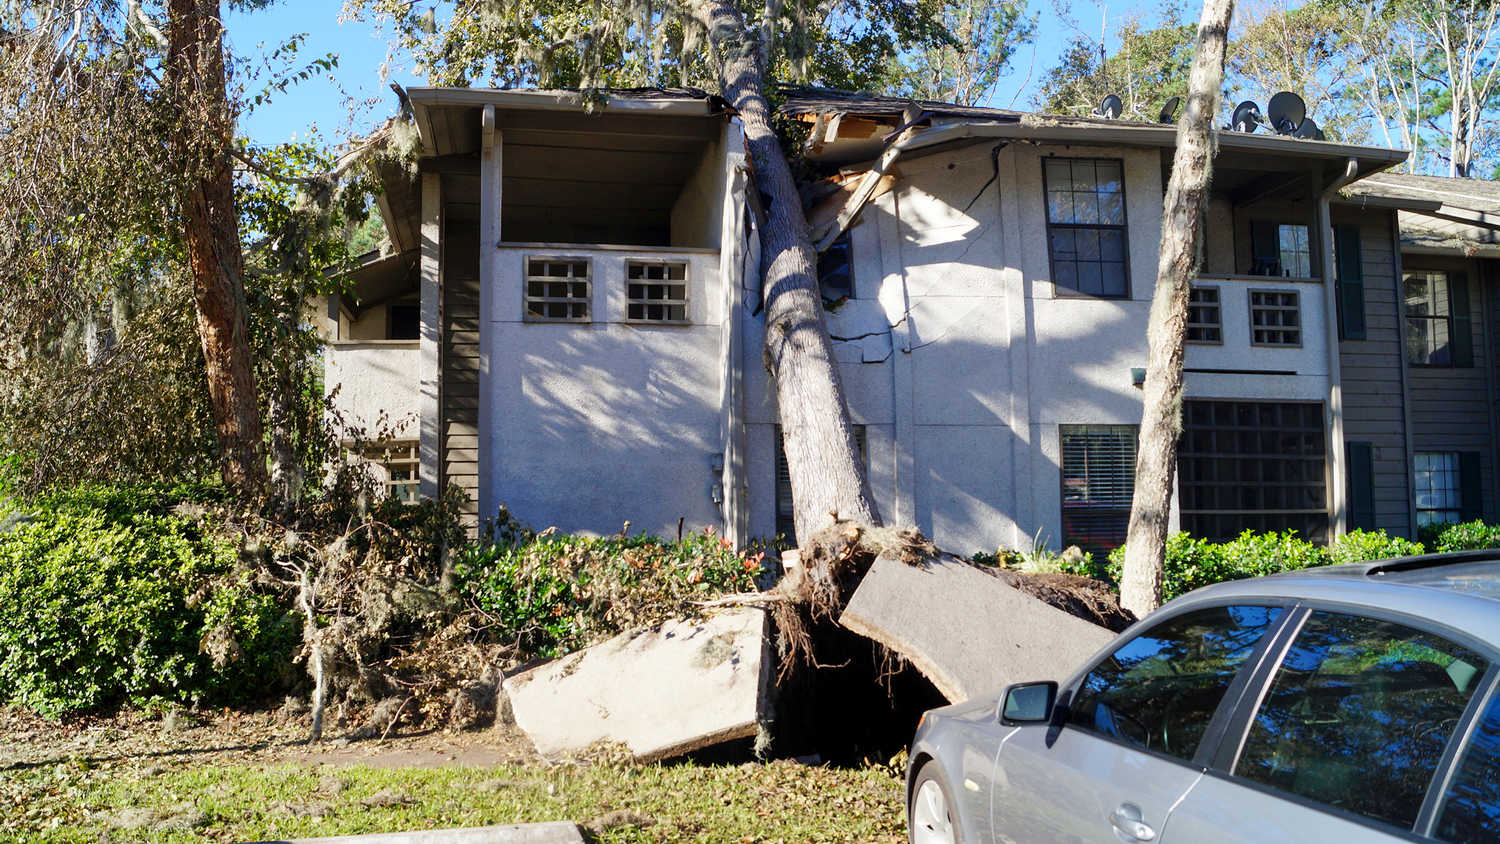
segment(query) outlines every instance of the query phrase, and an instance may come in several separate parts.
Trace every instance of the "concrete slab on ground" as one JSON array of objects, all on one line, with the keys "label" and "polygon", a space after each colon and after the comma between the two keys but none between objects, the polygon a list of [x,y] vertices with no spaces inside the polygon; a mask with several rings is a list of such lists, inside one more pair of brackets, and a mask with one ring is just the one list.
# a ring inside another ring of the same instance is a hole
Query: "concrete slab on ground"
[{"label": "concrete slab on ground", "polygon": [[340,844],[345,841],[354,844],[584,844],[585,840],[576,824],[571,822],[544,823],[369,834],[316,838],[307,838],[261,842],[257,844]]},{"label": "concrete slab on ground", "polygon": [[1110,630],[1073,616],[1006,584],[1002,580],[952,556],[942,556],[914,566],[883,555],[873,564],[839,617],[841,626],[886,646],[912,663],[952,703],[990,692],[999,692],[1009,683],[1052,679],[1061,681],[1115,636]]},{"label": "concrete slab on ground", "polygon": [[623,744],[638,761],[658,760],[727,741],[755,735],[766,710],[772,669],[765,611],[749,608],[724,612],[702,621],[673,620],[653,628],[636,630],[506,679],[504,686],[516,724],[531,738],[540,754],[550,757],[581,753],[602,742]]}]

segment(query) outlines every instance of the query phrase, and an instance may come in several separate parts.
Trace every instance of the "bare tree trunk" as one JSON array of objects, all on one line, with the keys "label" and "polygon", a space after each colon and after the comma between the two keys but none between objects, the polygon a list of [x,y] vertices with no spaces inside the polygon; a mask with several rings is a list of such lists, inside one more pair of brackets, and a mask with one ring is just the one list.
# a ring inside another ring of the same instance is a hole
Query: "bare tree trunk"
[{"label": "bare tree trunk", "polygon": [[224,481],[229,488],[246,497],[259,496],[266,484],[261,424],[246,325],[243,283],[243,268],[230,157],[234,123],[228,96],[219,0],[169,0],[167,74],[177,109],[178,153],[192,166],[181,190],[180,210],[183,220],[185,249],[193,280],[199,334],[206,365],[209,393],[219,441]]},{"label": "bare tree trunk", "polygon": [[327,670],[324,660],[324,647],[321,632],[317,625],[316,602],[316,585],[311,570],[313,563],[309,562],[300,575],[298,602],[305,616],[303,638],[309,650],[308,666],[315,683],[310,703],[311,715],[309,743],[319,742],[322,738],[324,714],[326,706],[328,689]]},{"label": "bare tree trunk", "polygon": [[1212,123],[1217,114],[1233,0],[1205,0],[1191,72],[1187,102],[1177,128],[1177,144],[1165,199],[1158,273],[1148,327],[1149,358],[1132,506],[1121,587],[1121,604],[1140,618],[1161,604],[1165,550],[1176,465],[1176,445],[1180,433],[1184,350],[1189,286],[1198,267],[1203,212],[1208,196],[1213,151]]},{"label": "bare tree trunk", "polygon": [[762,94],[763,76],[758,45],[747,29],[736,5],[726,0],[701,0],[696,4],[697,18],[704,24],[721,61],[721,93],[739,111],[755,173],[755,186],[766,198],[766,218],[761,232],[766,329],[765,363],[776,381],[779,410],[795,508],[797,536],[806,538],[829,523],[833,511],[841,518],[879,525],[880,518],[858,454],[845,398],[827,329],[808,228],[794,181],[770,121],[770,108]]}]

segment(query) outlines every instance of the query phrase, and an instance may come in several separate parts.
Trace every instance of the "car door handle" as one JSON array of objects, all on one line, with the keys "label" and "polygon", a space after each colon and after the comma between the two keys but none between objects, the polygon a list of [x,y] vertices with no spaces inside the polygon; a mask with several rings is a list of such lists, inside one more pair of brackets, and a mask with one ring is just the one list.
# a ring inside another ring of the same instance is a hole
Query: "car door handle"
[{"label": "car door handle", "polygon": [[1138,806],[1130,803],[1122,803],[1110,816],[1110,821],[1113,827],[1129,841],[1153,841],[1156,836],[1156,831],[1149,825],[1144,822],[1141,810]]}]

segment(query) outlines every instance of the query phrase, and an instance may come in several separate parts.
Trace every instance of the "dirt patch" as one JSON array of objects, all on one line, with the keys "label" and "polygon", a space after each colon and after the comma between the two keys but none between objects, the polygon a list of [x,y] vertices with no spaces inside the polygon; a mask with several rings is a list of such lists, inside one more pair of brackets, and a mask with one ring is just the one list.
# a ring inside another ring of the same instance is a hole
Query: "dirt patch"
[{"label": "dirt patch", "polygon": [[1082,576],[1056,573],[1031,574],[980,566],[982,570],[990,572],[1012,587],[1076,617],[1089,621],[1116,632],[1121,632],[1136,620],[1134,616],[1120,606],[1118,597],[1106,583]]},{"label": "dirt patch", "polygon": [[193,727],[163,730],[160,718],[139,711],[50,721],[13,707],[0,710],[0,771],[70,763],[89,766],[124,761],[164,771],[183,763],[241,762],[322,765],[362,765],[380,768],[430,768],[457,765],[487,766],[531,763],[539,759],[526,736],[511,725],[469,732],[427,730],[419,732],[393,731],[389,737],[356,740],[333,733],[334,737],[314,745],[307,744],[305,718],[286,719],[273,710],[246,712],[223,710],[196,713]]}]

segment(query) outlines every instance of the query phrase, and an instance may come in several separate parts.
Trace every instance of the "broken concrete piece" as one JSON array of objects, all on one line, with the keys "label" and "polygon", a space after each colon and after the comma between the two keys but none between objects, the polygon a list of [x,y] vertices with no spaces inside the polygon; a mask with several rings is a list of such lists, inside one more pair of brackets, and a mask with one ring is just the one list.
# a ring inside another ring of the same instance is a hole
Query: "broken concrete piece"
[{"label": "broken concrete piece", "polygon": [[1110,630],[1075,617],[1026,594],[966,562],[944,554],[912,566],[887,556],[878,557],[854,592],[838,621],[843,627],[879,643],[907,659],[951,702],[959,702],[987,692],[999,692],[1009,683],[1039,680],[1062,680],[1115,636]]},{"label": "broken concrete piece", "polygon": [[755,734],[766,710],[772,668],[765,611],[753,607],[726,612],[701,621],[674,620],[652,628],[628,632],[602,643],[506,679],[503,685],[516,724],[529,736],[542,756],[580,754],[599,744],[623,744],[638,761],[653,761]]}]

